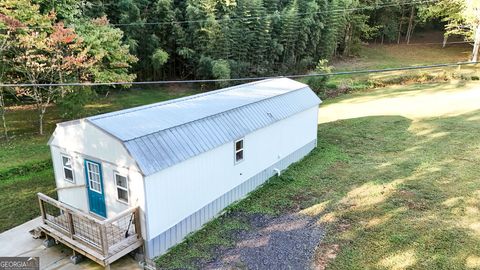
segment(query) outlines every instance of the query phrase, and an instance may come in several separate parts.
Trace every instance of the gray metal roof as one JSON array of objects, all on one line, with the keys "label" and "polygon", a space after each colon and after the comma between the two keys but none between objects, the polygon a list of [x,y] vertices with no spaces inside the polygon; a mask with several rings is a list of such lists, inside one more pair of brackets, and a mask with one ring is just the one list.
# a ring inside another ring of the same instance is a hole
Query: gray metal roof
[{"label": "gray metal roof", "polygon": [[242,137],[249,133],[312,107],[319,104],[320,100],[307,85],[285,78],[280,78],[255,82],[173,100],[90,117],[86,120],[122,141],[145,175],[150,175],[185,160]]}]

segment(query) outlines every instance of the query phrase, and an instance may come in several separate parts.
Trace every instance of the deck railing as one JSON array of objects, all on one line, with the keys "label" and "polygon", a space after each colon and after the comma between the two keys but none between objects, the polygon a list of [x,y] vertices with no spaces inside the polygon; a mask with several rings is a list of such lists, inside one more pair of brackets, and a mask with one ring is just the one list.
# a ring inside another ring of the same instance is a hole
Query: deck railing
[{"label": "deck railing", "polygon": [[38,196],[43,223],[47,225],[69,238],[97,252],[105,257],[115,255],[116,251],[120,250],[141,238],[139,211],[138,207],[130,208],[109,219],[101,220],[93,217],[63,203],[49,197],[39,192]]}]

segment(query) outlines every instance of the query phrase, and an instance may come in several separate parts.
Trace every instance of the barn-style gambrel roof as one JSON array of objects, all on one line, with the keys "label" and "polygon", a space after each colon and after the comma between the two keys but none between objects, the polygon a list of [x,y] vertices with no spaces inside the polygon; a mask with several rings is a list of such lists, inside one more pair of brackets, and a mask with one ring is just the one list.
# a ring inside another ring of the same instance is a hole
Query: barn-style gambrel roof
[{"label": "barn-style gambrel roof", "polygon": [[120,140],[135,160],[144,175],[150,175],[173,165],[222,145],[240,138],[256,130],[267,126],[319,104],[321,101],[307,85],[285,78],[279,78],[260,81],[177,99],[90,117],[84,119]]}]

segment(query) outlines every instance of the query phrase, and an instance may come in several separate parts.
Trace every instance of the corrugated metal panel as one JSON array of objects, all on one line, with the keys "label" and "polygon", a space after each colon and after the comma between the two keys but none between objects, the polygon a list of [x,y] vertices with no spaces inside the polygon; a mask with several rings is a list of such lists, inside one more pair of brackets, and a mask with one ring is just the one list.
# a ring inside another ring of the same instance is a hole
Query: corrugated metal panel
[{"label": "corrugated metal panel", "polygon": [[187,97],[114,112],[86,118],[93,122],[118,138],[125,141],[170,128],[233,109],[267,99],[293,91],[308,87],[307,85],[285,78],[279,78],[250,83],[197,95]]},{"label": "corrugated metal panel", "polygon": [[261,128],[265,127],[290,116],[310,108],[318,104],[318,98],[310,89],[302,89],[266,100],[261,101],[179,126],[164,130],[125,142],[126,147],[137,161],[143,173],[149,175],[224,144],[233,141]]},{"label": "corrugated metal panel", "polygon": [[320,100],[307,85],[285,78],[279,78],[242,85],[193,96],[120,111],[87,118],[88,121],[122,141],[139,166],[144,175],[150,175],[192,157],[244,136],[258,129],[262,128],[319,104]]},{"label": "corrugated metal panel", "polygon": [[166,231],[146,243],[147,254],[148,258],[152,259],[165,253],[172,247],[184,240],[187,235],[201,228],[207,222],[219,214],[222,210],[233,202],[242,198],[267,180],[275,174],[274,167],[283,170],[293,163],[298,161],[310,152],[316,145],[316,140],[314,140],[284,158],[231,190],[181,221]]}]

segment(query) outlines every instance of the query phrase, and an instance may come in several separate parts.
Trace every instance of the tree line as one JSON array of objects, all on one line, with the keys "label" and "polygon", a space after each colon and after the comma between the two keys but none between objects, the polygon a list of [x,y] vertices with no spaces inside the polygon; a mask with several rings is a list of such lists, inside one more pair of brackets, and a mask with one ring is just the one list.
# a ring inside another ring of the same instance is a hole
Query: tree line
[{"label": "tree line", "polygon": [[[363,41],[376,40],[380,42],[410,42],[410,37],[417,26],[433,20],[446,29],[446,36],[460,34],[472,40],[478,25],[477,0],[440,0],[436,1],[390,0],[172,0],[3,0],[0,4],[0,82],[38,83],[87,82],[102,82],[169,79],[224,79],[249,76],[264,76],[306,72],[313,69],[322,69],[326,60],[338,55],[346,57],[357,54]],[[5,104],[5,91],[16,96],[25,97],[34,104],[38,111],[39,132],[43,135],[43,117],[49,105],[55,103],[66,107],[65,114],[74,114],[92,92],[92,88],[52,87],[0,89],[0,113],[6,137]]]}]

